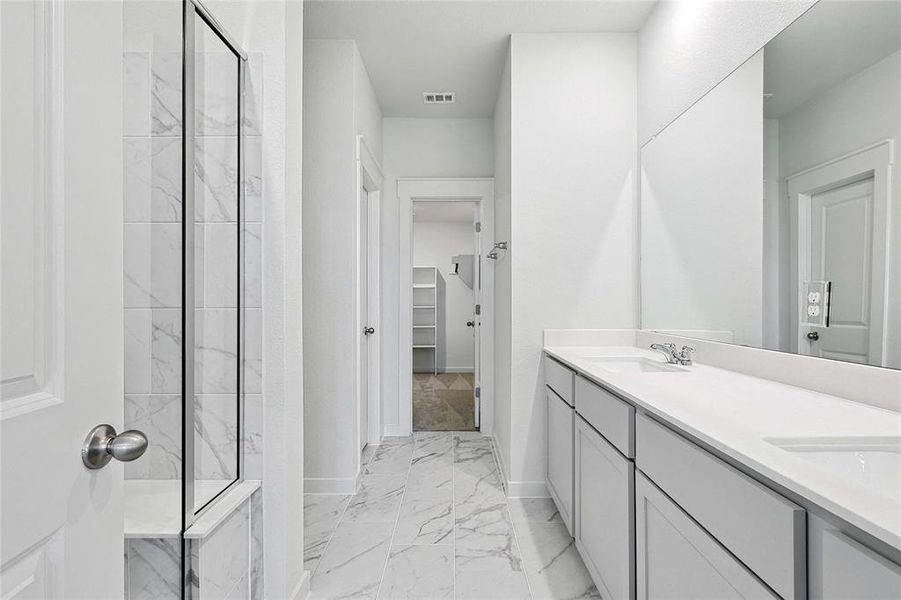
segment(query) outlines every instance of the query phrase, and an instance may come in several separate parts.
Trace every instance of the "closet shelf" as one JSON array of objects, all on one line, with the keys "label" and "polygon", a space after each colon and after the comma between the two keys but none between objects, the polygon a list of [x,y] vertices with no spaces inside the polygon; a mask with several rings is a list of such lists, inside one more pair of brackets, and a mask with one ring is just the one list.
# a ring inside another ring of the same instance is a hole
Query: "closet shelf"
[{"label": "closet shelf", "polygon": [[[413,309],[417,310],[417,321],[426,321],[431,324],[413,324],[411,329],[413,334],[412,350],[426,350],[432,360],[432,370],[434,374],[438,374],[440,331],[437,326],[443,310],[444,281],[436,266],[414,266],[413,270],[411,303]],[[420,353],[420,359],[428,358]],[[428,302],[428,304],[417,304],[417,302]]]}]

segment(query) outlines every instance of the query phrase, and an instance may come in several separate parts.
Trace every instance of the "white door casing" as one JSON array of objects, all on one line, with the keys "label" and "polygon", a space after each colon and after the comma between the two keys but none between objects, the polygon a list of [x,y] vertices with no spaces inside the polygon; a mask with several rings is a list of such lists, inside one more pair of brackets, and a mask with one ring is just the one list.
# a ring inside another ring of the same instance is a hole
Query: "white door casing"
[{"label": "white door casing", "polygon": [[362,184],[358,191],[360,220],[358,249],[360,253],[358,258],[360,269],[358,284],[358,302],[360,309],[360,329],[362,337],[360,345],[359,372],[359,413],[360,425],[358,435],[360,450],[368,444],[368,418],[370,339],[372,334],[368,333],[370,325],[371,315],[369,311],[369,250],[368,246],[369,222],[369,193]]},{"label": "white door casing", "polygon": [[[369,444],[378,445],[381,440],[380,368],[381,358],[381,344],[380,317],[381,313],[380,284],[380,204],[383,176],[380,166],[368,147],[362,135],[357,135],[356,140],[356,188],[358,194],[356,216],[356,243],[355,288],[357,344],[354,350],[355,362],[355,438],[362,445]],[[363,329],[371,326],[375,331],[369,335],[363,335]]]},{"label": "white door casing", "polygon": [[483,254],[481,244],[481,224],[479,220],[479,213],[474,216],[474,226],[473,289],[473,314],[474,374],[473,407],[475,428],[480,426],[481,360],[480,355],[481,321],[480,307],[481,301],[481,263]]},{"label": "white door casing", "polygon": [[[886,309],[888,302],[889,205],[892,192],[893,141],[885,140],[822,164],[787,178],[788,197],[791,207],[791,308],[792,352],[864,362],[879,366],[885,366],[886,350]],[[834,287],[833,318],[829,328],[802,326],[802,282],[822,279],[828,276],[846,278]],[[848,260],[853,246],[859,264],[859,277],[854,277],[844,263]],[[816,330],[819,340],[808,340],[807,333]],[[845,253],[844,257],[836,256],[835,251]]]},{"label": "white door casing", "polygon": [[[479,205],[477,220],[482,224],[478,242],[484,250],[494,245],[494,178],[397,178],[397,195],[399,206],[399,313],[398,408],[399,416],[397,425],[385,425],[385,435],[407,436],[412,434],[412,308],[413,202],[446,202],[450,201],[475,202]],[[489,335],[478,335],[479,376],[481,392],[478,423],[482,435],[491,435],[493,431],[494,281],[494,265],[492,260],[481,261],[479,273],[481,283],[479,331]]]},{"label": "white door casing", "polygon": [[0,597],[101,598],[123,597],[123,467],[116,461],[95,472],[83,466],[80,453],[85,436],[96,424],[108,423],[120,430],[123,422],[123,271],[121,114],[122,110],[122,2],[71,2],[66,1],[0,2],[2,81],[2,158],[0,174],[2,189],[2,306],[2,384],[0,388]]}]

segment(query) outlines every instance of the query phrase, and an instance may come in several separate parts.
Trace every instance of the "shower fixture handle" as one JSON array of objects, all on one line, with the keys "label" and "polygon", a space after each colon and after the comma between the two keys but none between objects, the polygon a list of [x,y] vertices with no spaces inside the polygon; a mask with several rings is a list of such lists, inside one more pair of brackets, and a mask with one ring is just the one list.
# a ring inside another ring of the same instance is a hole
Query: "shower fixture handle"
[{"label": "shower fixture handle", "polygon": [[82,449],[82,459],[85,466],[89,469],[99,469],[105,466],[114,458],[122,462],[129,462],[135,460],[143,455],[147,449],[148,441],[144,433],[137,430],[128,430],[117,435],[114,427],[108,424],[101,424],[91,430],[85,439]]}]

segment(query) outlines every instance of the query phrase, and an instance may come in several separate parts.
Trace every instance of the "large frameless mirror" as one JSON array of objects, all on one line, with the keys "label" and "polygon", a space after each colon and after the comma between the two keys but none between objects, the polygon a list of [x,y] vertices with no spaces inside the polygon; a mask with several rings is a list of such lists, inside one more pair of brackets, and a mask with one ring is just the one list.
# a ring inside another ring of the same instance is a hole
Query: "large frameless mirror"
[{"label": "large frameless mirror", "polygon": [[641,245],[642,327],[731,343],[884,367],[901,368],[901,190],[891,167],[901,137],[901,3],[894,1],[836,1],[818,3],[641,148]]}]

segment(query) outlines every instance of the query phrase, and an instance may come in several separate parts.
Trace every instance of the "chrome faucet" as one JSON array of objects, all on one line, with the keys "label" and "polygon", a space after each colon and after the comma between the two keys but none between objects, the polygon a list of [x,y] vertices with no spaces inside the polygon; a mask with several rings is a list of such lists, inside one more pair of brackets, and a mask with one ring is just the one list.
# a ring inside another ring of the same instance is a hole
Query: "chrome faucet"
[{"label": "chrome faucet", "polygon": [[676,364],[686,366],[692,366],[692,354],[696,351],[693,347],[683,346],[680,352],[676,350],[676,345],[671,343],[666,343],[662,344],[656,343],[649,346],[653,350],[660,351],[666,356],[668,364]]}]

